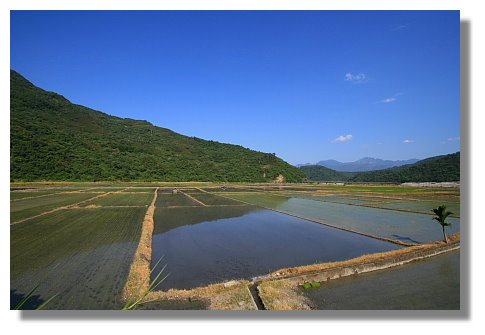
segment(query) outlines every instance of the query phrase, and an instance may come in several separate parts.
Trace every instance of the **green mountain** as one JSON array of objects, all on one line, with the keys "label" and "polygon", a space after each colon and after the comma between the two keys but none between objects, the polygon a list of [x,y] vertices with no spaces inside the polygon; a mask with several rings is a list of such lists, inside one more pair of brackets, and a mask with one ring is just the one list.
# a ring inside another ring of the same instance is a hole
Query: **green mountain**
[{"label": "green mountain", "polygon": [[388,182],[392,183],[415,182],[443,182],[460,181],[460,152],[451,154],[433,157],[419,161],[416,163],[388,169],[368,172],[360,173],[350,179],[350,181],[357,182]]},{"label": "green mountain", "polygon": [[113,180],[126,181],[199,181],[244,182],[270,182],[283,177],[287,182],[300,182],[306,177],[299,169],[287,163],[273,154],[254,151],[237,145],[232,145],[185,136],[164,128],[154,126],[148,122],[111,116],[79,105],[73,104],[62,96],[52,92],[45,91],[35,86],[15,71],[11,70],[10,91],[11,108],[10,113],[10,172],[12,181],[36,181],[40,180],[89,181]]},{"label": "green mountain", "polygon": [[319,165],[303,165],[305,166],[300,166],[300,170],[305,173],[306,176],[309,181],[347,181],[357,173],[347,172],[339,172],[329,168]]}]

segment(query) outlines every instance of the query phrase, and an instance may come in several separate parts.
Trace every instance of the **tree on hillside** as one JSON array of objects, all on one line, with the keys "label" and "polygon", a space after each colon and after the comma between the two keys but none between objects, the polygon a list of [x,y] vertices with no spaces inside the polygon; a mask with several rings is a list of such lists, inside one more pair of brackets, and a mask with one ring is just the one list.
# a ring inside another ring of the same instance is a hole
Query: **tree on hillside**
[{"label": "tree on hillside", "polygon": [[446,243],[448,243],[448,239],[445,232],[445,227],[447,226],[451,226],[451,223],[446,223],[445,221],[449,215],[453,214],[452,212],[448,211],[446,211],[446,206],[444,205],[439,206],[439,207],[432,210],[436,215],[433,219],[437,221],[441,224],[443,232],[444,239]]}]

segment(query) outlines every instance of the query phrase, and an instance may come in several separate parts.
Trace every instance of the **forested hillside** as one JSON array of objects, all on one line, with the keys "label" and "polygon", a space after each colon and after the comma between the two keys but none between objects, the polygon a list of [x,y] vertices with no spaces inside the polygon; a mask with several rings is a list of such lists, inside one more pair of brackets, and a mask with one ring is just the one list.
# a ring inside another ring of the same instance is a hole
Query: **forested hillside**
[{"label": "forested hillside", "polygon": [[308,181],[346,181],[352,177],[356,173],[348,172],[339,172],[320,165],[306,165],[299,168],[304,172],[307,177]]},{"label": "forested hillside", "polygon": [[460,152],[456,153],[447,155],[433,157],[416,162],[418,163],[388,169],[361,173],[350,179],[350,181],[361,182],[388,182],[392,183],[415,182],[443,182],[460,181]]},{"label": "forested hillside", "polygon": [[305,175],[297,168],[287,163],[273,154],[254,151],[241,146],[220,143],[182,135],[167,129],[154,126],[148,122],[111,116],[70,102],[62,96],[36,87],[15,71],[11,70],[11,124],[10,163],[12,181],[60,180],[71,181],[99,181],[103,180],[138,181],[185,181],[270,182],[282,175],[287,182],[301,182]]}]

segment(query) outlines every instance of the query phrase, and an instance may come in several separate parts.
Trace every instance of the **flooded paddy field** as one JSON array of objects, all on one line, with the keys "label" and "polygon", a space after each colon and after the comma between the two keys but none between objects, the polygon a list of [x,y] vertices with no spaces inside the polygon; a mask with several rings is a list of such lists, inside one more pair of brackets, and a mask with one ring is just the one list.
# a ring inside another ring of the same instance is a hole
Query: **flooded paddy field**
[{"label": "flooded paddy field", "polygon": [[300,293],[307,297],[311,301],[312,308],[322,310],[429,310],[460,310],[460,251],[455,251],[423,260],[417,261],[395,268],[356,275],[321,283],[320,287],[305,289],[300,289]]},{"label": "flooded paddy field", "polygon": [[95,208],[62,210],[11,226],[11,265],[10,274],[11,308],[35,286],[40,285],[27,308],[35,308],[53,296],[57,295],[45,308],[50,309],[121,309],[120,295],[138,242],[142,222],[146,209],[142,208]]},{"label": "flooded paddy field", "polygon": [[447,209],[453,213],[450,217],[460,217],[460,205],[459,201],[449,202],[451,201],[421,200],[406,201],[394,200],[386,200],[385,202],[379,203],[371,206],[387,209],[407,211],[426,214],[433,215],[430,209],[436,208],[441,205],[445,205]]},{"label": "flooded paddy field", "polygon": [[157,207],[162,207],[185,206],[201,206],[203,205],[191,198],[184,194],[179,192],[176,194],[166,193],[158,191],[156,204],[154,205]]},{"label": "flooded paddy field", "polygon": [[123,192],[145,192],[152,193],[154,192],[156,188],[154,187],[131,187],[129,188],[123,189],[122,193]]},{"label": "flooded paddy field", "polygon": [[69,192],[82,191],[82,189],[52,189],[38,190],[34,190],[28,189],[30,190],[20,191],[11,191],[10,193],[10,197],[11,201],[14,201],[22,199],[42,196],[53,195],[53,194]]},{"label": "flooded paddy field", "polygon": [[192,194],[193,197],[206,205],[212,206],[221,205],[244,205],[244,203],[239,202],[239,201],[207,193],[201,193],[199,194]]},{"label": "flooded paddy field", "polygon": [[348,259],[364,254],[399,249],[398,245],[335,229],[312,222],[253,206],[216,207],[157,208],[155,212],[155,224],[152,243],[152,264],[163,256],[170,276],[159,287],[163,290],[171,288],[187,289],[233,279],[249,279],[285,267]]},{"label": "flooded paddy field", "polygon": [[153,198],[153,193],[141,192],[131,193],[127,193],[122,192],[118,193],[114,193],[110,194],[105,197],[100,198],[84,204],[88,206],[90,205],[107,206],[146,206],[150,204]]},{"label": "flooded paddy field", "polygon": [[[152,263],[162,257],[169,277],[159,286],[160,291],[174,288],[187,289],[235,279],[251,279],[282,268],[349,259],[365,254],[398,249],[402,246],[358,233],[412,243],[425,243],[442,239],[441,226],[426,211],[445,203],[456,216],[447,218],[453,225],[446,230],[449,235],[460,230],[460,213],[459,190],[425,190],[421,188],[321,186],[317,187],[246,185],[228,185],[226,191],[219,186],[168,186],[164,183],[156,193],[153,234],[150,246]],[[54,295],[58,294],[47,308],[54,309],[118,309],[122,307],[121,294],[140,239],[143,219],[155,196],[155,186],[118,185],[88,186],[39,188],[11,192],[11,307],[36,285],[41,284],[28,308],[35,307]],[[201,301],[167,301],[149,303],[142,309],[205,309],[209,305]],[[316,223],[318,222],[357,232],[353,233]],[[435,276],[449,276],[444,271]],[[428,271],[417,267],[419,273]],[[179,192],[171,194],[175,187]]]},{"label": "flooded paddy field", "polygon": [[226,192],[224,193],[231,192],[254,192],[259,191],[249,187],[227,187],[226,189],[216,188],[203,188],[203,191],[209,192],[213,193],[212,192],[218,193],[219,192]]},{"label": "flooded paddy field", "polygon": [[[307,219],[316,220],[350,230],[411,243],[426,243],[442,239],[441,227],[433,220],[431,215],[412,213],[344,204],[332,203],[265,193],[257,194],[231,194],[230,197],[239,200],[302,217]],[[451,234],[459,231],[459,218],[448,218],[449,222],[454,223],[447,232]]]},{"label": "flooded paddy field", "polygon": [[24,199],[11,202],[10,215],[11,223],[37,215],[59,207],[70,205],[95,197],[100,194],[92,193],[65,193],[59,194],[55,193],[49,196]]}]

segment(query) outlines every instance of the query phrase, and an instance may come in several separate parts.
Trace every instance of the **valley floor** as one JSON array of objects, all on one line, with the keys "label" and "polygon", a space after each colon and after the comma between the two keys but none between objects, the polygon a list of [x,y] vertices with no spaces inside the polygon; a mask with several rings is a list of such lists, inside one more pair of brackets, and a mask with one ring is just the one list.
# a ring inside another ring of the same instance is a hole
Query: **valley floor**
[{"label": "valley floor", "polygon": [[[282,293],[283,304],[264,303],[263,282],[274,282],[274,273],[284,277],[289,275],[283,269],[292,269],[290,277],[299,276],[306,266],[350,261],[366,255],[407,252],[425,246],[435,248],[433,242],[442,240],[441,226],[433,220],[432,209],[444,204],[453,212],[449,234],[460,233],[460,188],[442,188],[389,185],[330,185],[175,183],[11,183],[10,217],[11,227],[11,309],[34,287],[39,285],[26,307],[35,308],[53,296],[46,309],[120,309],[127,299],[156,280],[155,264],[160,258],[166,267],[162,276],[169,274],[148,296],[158,301],[138,306],[144,309],[255,309],[260,308],[295,309],[341,309],[335,300],[305,297],[304,280]],[[430,304],[425,309],[459,309],[459,284],[447,274],[459,272],[459,259],[454,256],[450,271],[440,272],[445,282],[450,281],[451,296],[458,297],[458,301]],[[356,303],[357,309],[387,309],[376,303],[361,306]],[[291,305],[294,294],[308,302]],[[418,303],[403,305],[402,309],[413,309]],[[373,278],[385,278],[378,270]],[[389,303],[388,309],[396,309],[397,304]],[[314,292],[326,292],[326,285]],[[279,291],[266,285],[266,291]],[[418,273],[427,272],[416,266]],[[424,296],[418,290],[412,294]]]}]

